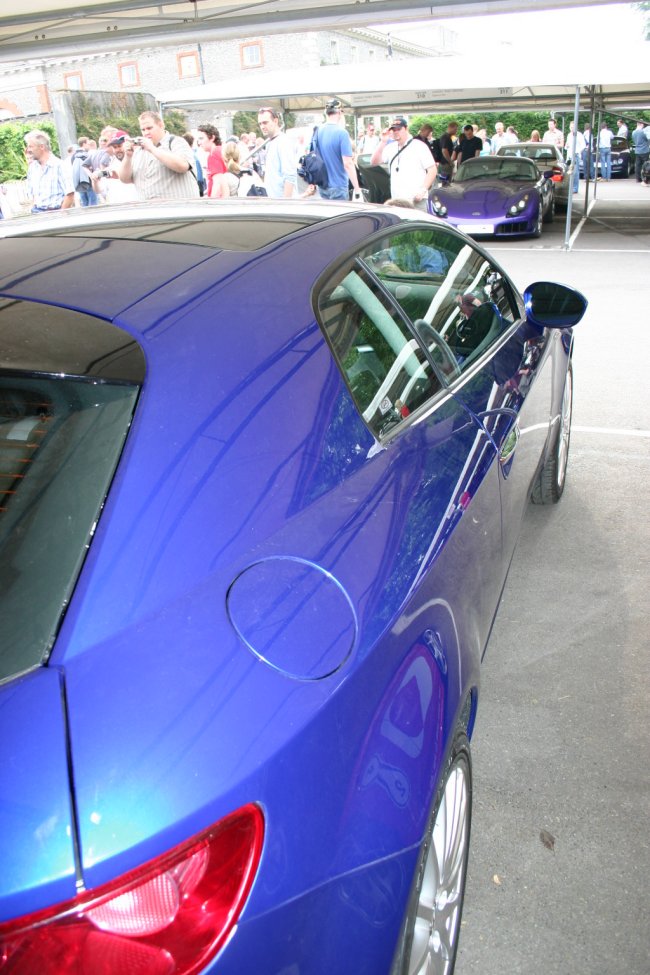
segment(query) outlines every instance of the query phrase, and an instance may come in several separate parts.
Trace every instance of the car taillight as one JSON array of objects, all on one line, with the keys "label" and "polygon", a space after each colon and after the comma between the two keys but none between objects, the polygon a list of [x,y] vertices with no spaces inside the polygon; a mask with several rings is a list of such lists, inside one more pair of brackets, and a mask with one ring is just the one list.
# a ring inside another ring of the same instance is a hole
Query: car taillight
[{"label": "car taillight", "polygon": [[552,171],[553,172],[552,179],[553,182],[562,182],[564,177],[564,170],[554,167]]},{"label": "car taillight", "polygon": [[248,804],[197,837],[111,883],[53,908],[0,924],[0,974],[5,975],[187,975],[196,975],[215,955],[231,936],[251,888],[260,860],[264,834],[264,819],[258,806]]}]

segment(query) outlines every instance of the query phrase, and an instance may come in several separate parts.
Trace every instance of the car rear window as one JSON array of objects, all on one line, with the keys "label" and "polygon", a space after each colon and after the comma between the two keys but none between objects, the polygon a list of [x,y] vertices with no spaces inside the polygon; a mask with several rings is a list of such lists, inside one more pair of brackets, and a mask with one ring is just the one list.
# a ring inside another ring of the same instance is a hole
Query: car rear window
[{"label": "car rear window", "polygon": [[60,378],[0,376],[0,665],[0,681],[16,675],[45,661],[52,647],[62,613],[66,608],[126,436],[138,392],[137,387]]},{"label": "car rear window", "polygon": [[138,344],[122,330],[88,316],[29,303],[13,302],[0,305],[0,681],[7,680],[47,661],[88,548],[125,441],[144,374],[144,356]]}]

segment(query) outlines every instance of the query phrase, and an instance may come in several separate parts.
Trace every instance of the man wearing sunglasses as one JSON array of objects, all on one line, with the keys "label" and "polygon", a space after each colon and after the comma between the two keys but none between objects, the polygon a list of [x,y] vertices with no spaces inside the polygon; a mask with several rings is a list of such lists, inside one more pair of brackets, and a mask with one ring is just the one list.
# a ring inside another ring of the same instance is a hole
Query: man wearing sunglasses
[{"label": "man wearing sunglasses", "polygon": [[296,194],[297,179],[295,154],[289,139],[281,127],[280,113],[275,108],[260,108],[258,112],[258,123],[263,136],[266,141],[266,153],[264,179],[264,184],[269,197],[282,198],[290,198]]},{"label": "man wearing sunglasses", "polygon": [[407,200],[417,208],[427,211],[429,191],[437,174],[437,166],[429,149],[423,142],[412,138],[409,132],[406,119],[402,116],[396,116],[388,128],[382,132],[380,144],[374,152],[371,159],[371,165],[388,164],[390,175],[390,189],[392,198]]}]

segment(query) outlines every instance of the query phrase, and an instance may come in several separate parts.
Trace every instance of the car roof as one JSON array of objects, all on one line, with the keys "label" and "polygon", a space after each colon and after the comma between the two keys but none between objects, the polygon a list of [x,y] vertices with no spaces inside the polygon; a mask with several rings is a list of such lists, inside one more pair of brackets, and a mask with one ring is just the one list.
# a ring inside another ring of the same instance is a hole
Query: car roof
[{"label": "car roof", "polygon": [[347,222],[364,210],[375,214],[374,229],[411,217],[392,208],[364,207],[347,203],[258,200],[179,202],[70,210],[0,223],[0,297],[19,298],[67,307],[111,320],[129,306],[209,261],[212,281],[251,260],[251,255],[276,246],[279,242],[321,224],[339,220]]}]

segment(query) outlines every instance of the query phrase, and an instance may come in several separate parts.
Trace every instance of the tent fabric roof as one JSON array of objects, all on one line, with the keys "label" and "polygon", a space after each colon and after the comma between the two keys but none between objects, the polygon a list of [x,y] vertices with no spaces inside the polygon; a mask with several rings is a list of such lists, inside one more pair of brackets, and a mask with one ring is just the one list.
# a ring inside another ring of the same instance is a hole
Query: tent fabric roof
[{"label": "tent fabric roof", "polygon": [[[269,0],[163,0],[158,5],[149,0],[15,0],[11,4],[5,0],[0,16],[0,61],[128,49],[133,47],[197,42],[203,38],[225,38],[303,30],[329,29],[385,23],[492,13],[517,12],[539,9],[539,0],[363,0]],[[584,4],[585,0],[547,0],[547,8],[577,7]],[[588,0],[592,4],[622,2],[626,0]]]},{"label": "tent fabric roof", "polygon": [[327,98],[337,96],[357,114],[404,112],[443,111],[573,108],[576,88],[580,88],[581,100],[590,97],[593,86],[598,105],[615,111],[625,108],[650,106],[650,68],[648,64],[648,46],[641,43],[637,57],[628,47],[603,63],[577,51],[574,62],[556,65],[557,80],[549,82],[550,66],[541,59],[531,59],[526,51],[519,58],[487,64],[460,57],[450,57],[322,67],[303,75],[290,70],[240,78],[232,83],[223,82],[154,93],[163,107],[189,107],[202,104],[234,110],[250,110],[263,103],[289,111],[310,111],[322,109]]}]

